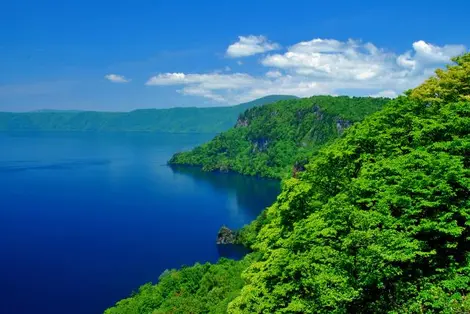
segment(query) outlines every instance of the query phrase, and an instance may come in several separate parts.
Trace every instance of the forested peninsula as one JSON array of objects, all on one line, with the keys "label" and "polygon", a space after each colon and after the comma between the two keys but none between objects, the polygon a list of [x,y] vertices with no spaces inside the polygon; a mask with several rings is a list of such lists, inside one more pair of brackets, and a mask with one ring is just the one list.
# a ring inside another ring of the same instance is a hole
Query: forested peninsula
[{"label": "forested peninsula", "polygon": [[141,109],[128,112],[73,111],[59,111],[49,110],[17,113],[9,112],[0,112],[0,132],[22,132],[26,131],[33,132],[151,132],[174,133],[219,133],[227,130],[234,125],[239,114],[250,108],[270,103],[284,99],[293,99],[297,97],[285,95],[271,95],[249,102],[233,106],[221,107],[180,107],[165,109]]},{"label": "forested peninsula", "polygon": [[[454,63],[427,80],[422,85],[387,103],[381,109],[345,130],[341,137],[328,142],[306,161],[302,171],[282,182],[282,190],[276,201],[251,225],[244,229],[247,244],[254,250],[240,261],[222,260],[215,264],[196,265],[163,273],[155,285],[149,284],[142,286],[139,291],[106,310],[106,314],[129,313],[411,313],[470,313],[470,53],[452,59]],[[251,115],[241,115],[241,123]]]},{"label": "forested peninsula", "polygon": [[170,159],[169,164],[180,165],[200,166],[204,171],[232,171],[247,175],[259,176],[280,179],[291,175],[293,171],[302,170],[307,161],[313,155],[325,144],[340,136],[349,127],[354,123],[362,120],[368,115],[381,109],[390,100],[386,98],[334,96],[315,96],[310,98],[283,100],[275,103],[249,109],[240,115],[234,128],[220,134],[211,141],[188,152],[177,153]]}]

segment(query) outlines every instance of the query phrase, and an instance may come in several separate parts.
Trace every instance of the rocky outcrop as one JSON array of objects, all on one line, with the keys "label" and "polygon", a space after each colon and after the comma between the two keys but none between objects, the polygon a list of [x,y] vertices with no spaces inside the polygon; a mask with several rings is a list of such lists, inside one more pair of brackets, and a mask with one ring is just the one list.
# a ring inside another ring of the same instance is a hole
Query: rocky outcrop
[{"label": "rocky outcrop", "polygon": [[299,121],[303,119],[307,113],[307,112],[304,111],[306,110],[297,110],[296,115],[297,120],[299,120]]},{"label": "rocky outcrop", "polygon": [[253,140],[252,139],[253,147],[253,152],[262,152],[266,151],[269,143],[269,140],[266,138],[258,138]]},{"label": "rocky outcrop", "polygon": [[338,133],[339,134],[341,135],[344,131],[346,129],[352,125],[352,122],[350,121],[339,118],[336,122],[336,126]]},{"label": "rocky outcrop", "polygon": [[231,229],[225,226],[222,226],[219,231],[217,236],[217,240],[216,243],[219,244],[237,244],[238,236],[238,232]]},{"label": "rocky outcrop", "polygon": [[317,119],[317,120],[321,120],[323,117],[323,112],[320,107],[321,106],[315,105],[312,108],[312,110],[315,115]]},{"label": "rocky outcrop", "polygon": [[304,162],[295,162],[294,167],[293,165],[292,175],[295,179],[296,178],[298,173],[301,172],[305,171],[305,165],[306,161],[302,161]]},{"label": "rocky outcrop", "polygon": [[247,118],[243,118],[239,117],[237,120],[237,122],[235,127],[247,127],[249,124],[249,122]]}]

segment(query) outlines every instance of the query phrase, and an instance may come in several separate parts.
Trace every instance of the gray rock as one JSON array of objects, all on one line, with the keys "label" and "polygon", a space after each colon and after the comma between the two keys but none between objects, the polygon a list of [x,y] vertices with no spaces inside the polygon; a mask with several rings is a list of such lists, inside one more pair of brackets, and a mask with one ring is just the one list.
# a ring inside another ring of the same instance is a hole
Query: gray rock
[{"label": "gray rock", "polygon": [[225,226],[222,226],[219,231],[217,237],[217,244],[237,244],[238,232],[233,230]]}]

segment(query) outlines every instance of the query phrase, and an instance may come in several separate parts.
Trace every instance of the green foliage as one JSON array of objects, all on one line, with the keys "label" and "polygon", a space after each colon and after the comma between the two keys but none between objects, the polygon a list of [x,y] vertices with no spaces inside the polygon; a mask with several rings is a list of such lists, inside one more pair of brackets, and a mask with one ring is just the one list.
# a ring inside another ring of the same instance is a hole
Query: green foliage
[{"label": "green foliage", "polygon": [[447,70],[440,69],[436,70],[436,75],[430,78],[423,84],[409,93],[412,98],[420,99],[427,102],[447,102],[470,101],[470,54],[466,54],[464,55],[453,58],[455,64],[447,67]]},{"label": "green foliage", "polygon": [[155,132],[178,133],[216,133],[224,131],[230,128],[234,125],[239,114],[247,109],[284,99],[296,98],[292,96],[272,95],[239,105],[227,107],[199,108],[194,107],[184,108],[158,109],[144,109],[127,112],[104,112],[82,111],[44,111],[20,113],[0,112],[0,131],[40,131],[109,132]]},{"label": "green foliage", "polygon": [[147,284],[140,287],[138,292],[126,299],[120,301],[113,307],[106,310],[104,314],[136,314],[179,313],[183,314],[190,313],[225,313],[229,302],[233,300],[239,293],[244,283],[241,277],[241,273],[256,257],[252,254],[247,256],[241,261],[222,259],[216,264],[197,264],[191,267],[187,267],[177,270],[166,271],[160,276],[158,285]]},{"label": "green foliage", "polygon": [[175,154],[170,161],[171,164],[179,164],[201,166],[207,171],[234,171],[244,174],[275,178],[282,178],[291,174],[293,164],[302,169],[303,163],[323,145],[342,134],[352,123],[362,120],[365,116],[380,109],[389,100],[384,98],[315,96],[310,98],[295,100],[286,100],[271,104],[250,109],[239,116],[236,127],[215,137],[212,141],[196,148],[192,151]]},{"label": "green foliage", "polygon": [[[347,131],[344,137],[321,150],[310,162],[301,176],[287,180],[277,202],[267,210],[265,221],[252,247],[263,256],[248,268],[244,275],[247,281],[240,295],[229,306],[228,313],[467,313],[469,309],[470,275],[470,102],[431,101],[425,97],[399,97],[390,103],[381,111],[367,118]],[[419,88],[425,89],[429,81]]]}]

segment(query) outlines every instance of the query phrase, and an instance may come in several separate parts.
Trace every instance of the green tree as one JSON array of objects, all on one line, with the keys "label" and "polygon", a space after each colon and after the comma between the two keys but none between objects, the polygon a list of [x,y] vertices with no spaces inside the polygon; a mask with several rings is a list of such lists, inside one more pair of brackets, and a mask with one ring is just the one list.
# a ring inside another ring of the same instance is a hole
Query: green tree
[{"label": "green tree", "polygon": [[190,151],[176,154],[172,157],[169,163],[182,165],[201,166],[204,171],[233,171],[248,175],[260,176],[280,179],[292,175],[294,163],[301,169],[307,159],[316,153],[320,148],[341,135],[353,123],[363,120],[365,116],[382,108],[389,100],[384,98],[315,96],[310,98],[286,100],[271,104],[252,108],[246,111],[239,116],[236,127],[218,135],[213,140]]}]

